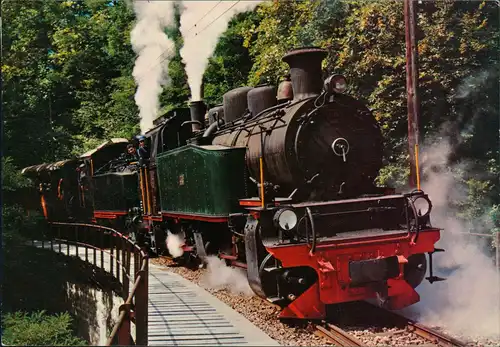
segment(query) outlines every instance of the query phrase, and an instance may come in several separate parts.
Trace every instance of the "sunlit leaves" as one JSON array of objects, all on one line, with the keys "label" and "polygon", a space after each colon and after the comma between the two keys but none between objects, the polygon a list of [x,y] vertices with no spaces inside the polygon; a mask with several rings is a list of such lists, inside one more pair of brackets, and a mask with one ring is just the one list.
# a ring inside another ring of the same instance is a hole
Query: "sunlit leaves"
[{"label": "sunlit leaves", "polygon": [[246,85],[248,80],[249,72],[253,64],[248,50],[245,46],[245,40],[247,44],[254,41],[256,37],[255,32],[255,28],[259,18],[255,12],[245,12],[237,15],[229,22],[227,30],[219,39],[213,55],[210,59],[204,75],[204,86],[205,100],[209,105],[213,106],[222,102],[222,96],[231,89]]},{"label": "sunlit leaves", "polygon": [[[365,101],[372,109],[383,132],[387,150],[385,154],[387,167],[380,173],[379,183],[406,184],[408,171],[407,112],[405,27],[403,1],[393,0],[345,0],[336,2],[332,1],[272,2],[259,6],[260,25],[248,26],[245,44],[249,49],[255,61],[248,81],[253,84],[267,76],[275,79],[286,72],[287,66],[280,61],[284,53],[305,43],[327,48],[330,54],[323,64],[328,73],[341,73],[347,76],[351,93]],[[423,140],[445,129],[448,135],[453,133],[459,144],[455,155],[461,158],[473,157],[488,174],[483,178],[486,183],[492,176],[494,158],[498,158],[498,78],[498,10],[495,3],[445,0],[437,2],[425,1],[418,4],[418,52],[420,115],[420,134]],[[488,195],[499,199],[497,186],[485,189],[471,183],[471,194],[479,198]],[[251,35],[258,37],[253,43],[247,38]],[[467,204],[474,208],[472,199]],[[466,97],[456,98],[463,93]]]},{"label": "sunlit leaves", "polygon": [[1,160],[1,168],[2,190],[5,191],[14,191],[19,188],[28,187],[29,183],[26,177],[22,176],[19,170],[13,163],[12,158],[3,156]]},{"label": "sunlit leaves", "polygon": [[[70,156],[73,148],[81,143],[76,134],[91,138],[104,138],[117,132],[123,135],[125,128],[129,134],[137,120],[133,96],[135,92],[133,81],[126,87],[121,84],[111,86],[114,80],[124,74],[130,76],[134,56],[128,37],[133,20],[133,12],[123,1],[108,7],[106,2],[96,0],[74,1],[9,1],[2,4],[3,34],[3,59],[2,63],[4,136],[3,153],[11,156],[17,165],[21,167],[46,161],[58,160]],[[128,94],[122,97],[112,98],[123,93]]]},{"label": "sunlit leaves", "polygon": [[257,13],[262,19],[258,26],[252,26],[245,35],[245,43],[247,46],[251,36],[258,35],[253,45],[249,45],[249,50],[251,55],[254,59],[254,64],[249,76],[249,85],[255,85],[264,79],[268,79],[272,81],[276,81],[287,72],[287,65],[281,59],[287,51],[298,46],[311,45],[314,39],[303,30],[312,21],[316,9],[320,1],[305,1],[275,2],[263,4],[257,8]]}]

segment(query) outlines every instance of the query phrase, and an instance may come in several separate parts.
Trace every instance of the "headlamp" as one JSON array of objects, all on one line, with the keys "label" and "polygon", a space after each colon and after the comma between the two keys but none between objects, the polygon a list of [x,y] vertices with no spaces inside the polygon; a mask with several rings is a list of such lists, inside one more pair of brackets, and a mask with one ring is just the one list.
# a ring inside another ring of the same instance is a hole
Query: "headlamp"
[{"label": "headlamp", "polygon": [[418,215],[418,217],[425,217],[429,215],[432,209],[432,204],[429,199],[425,196],[423,195],[418,195],[420,196],[413,197],[412,200]]},{"label": "headlamp", "polygon": [[289,209],[282,209],[275,213],[273,220],[276,226],[277,226],[283,230],[288,231],[294,228],[297,224],[298,219],[296,214],[293,210]]},{"label": "headlamp", "polygon": [[345,77],[341,75],[332,75],[325,80],[324,84],[324,88],[326,92],[344,93],[347,89],[348,85],[347,86],[347,81]]}]

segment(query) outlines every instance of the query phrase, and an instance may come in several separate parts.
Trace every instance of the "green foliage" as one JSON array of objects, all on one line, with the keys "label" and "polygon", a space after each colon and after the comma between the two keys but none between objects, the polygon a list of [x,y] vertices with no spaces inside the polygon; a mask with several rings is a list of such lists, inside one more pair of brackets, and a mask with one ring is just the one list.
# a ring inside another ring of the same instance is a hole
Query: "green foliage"
[{"label": "green foliage", "polygon": [[[109,2],[98,0],[78,0],[80,1],[32,2],[9,1],[2,4],[3,30],[2,74],[4,133],[3,143],[4,154],[13,158],[15,164],[19,167],[66,158],[75,152],[81,151],[85,144],[77,135],[87,138],[102,139],[117,135],[129,135],[138,121],[137,109],[133,100],[135,88],[131,74],[134,58],[134,54],[129,42],[129,35],[134,16],[132,10],[122,1]],[[122,81],[122,76],[127,76],[126,81]]]},{"label": "green foliage", "polygon": [[6,313],[2,320],[3,329],[2,339],[4,344],[9,345],[40,346],[82,346],[87,345],[86,341],[74,336],[72,329],[72,317],[67,313],[50,316],[44,311],[39,311],[29,314],[22,312]]},{"label": "green foliage", "polygon": [[406,158],[401,158],[398,162],[392,163],[387,164],[380,170],[379,175],[376,179],[376,184],[380,186],[387,186],[392,187],[396,189],[403,189],[408,186],[409,179],[410,169],[408,165],[404,165]]},{"label": "green foliage", "polygon": [[[492,233],[500,233],[500,205],[494,205],[489,212],[489,216],[493,225]],[[496,245],[499,246],[500,246],[500,245]]]},{"label": "green foliage", "polygon": [[[2,178],[7,190],[22,188],[24,184],[19,176],[13,173],[14,168],[66,158],[94,147],[109,137],[130,137],[138,132],[138,114],[134,99],[136,85],[131,75],[135,56],[130,44],[130,34],[135,15],[125,1],[87,0],[65,1],[8,1],[3,4],[2,114],[4,123],[3,154],[11,158],[1,163],[6,172]],[[265,81],[275,84],[289,68],[280,60],[288,50],[302,46],[316,45],[327,49],[329,54],[323,65],[327,73],[342,73],[348,77],[351,93],[367,103],[372,109],[383,132],[385,144],[385,166],[381,171],[376,183],[404,187],[408,177],[406,80],[405,73],[405,37],[403,2],[396,0],[306,0],[264,2],[253,11],[236,15],[219,41],[204,76],[205,98],[210,105],[220,103],[222,95],[230,89],[246,84],[256,85]],[[498,127],[499,87],[498,54],[499,25],[497,5],[493,2],[446,1],[418,3],[420,130],[421,141],[440,135],[452,138],[453,154],[449,165],[465,160],[474,162],[470,172],[457,173],[457,179],[467,187],[470,196],[460,204],[464,218],[474,218],[487,210],[489,205],[500,204]],[[175,54],[169,62],[170,84],[161,95],[162,112],[185,105],[190,93],[179,49],[183,46],[179,30],[180,7],[176,6],[176,23],[166,31],[175,42]]]},{"label": "green foliage", "polygon": [[168,67],[168,73],[170,81],[168,85],[164,89],[160,97],[161,104],[163,107],[160,114],[162,114],[179,107],[185,107],[190,95],[190,91],[185,70],[185,65],[180,54],[180,49],[182,48],[183,42],[182,36],[180,32],[180,24],[181,8],[178,2],[174,4],[175,16],[175,20],[174,25],[167,30],[167,34],[175,43],[175,55],[170,59]]},{"label": "green foliage", "polygon": [[[254,62],[249,79],[249,84],[256,84],[264,77],[275,80],[286,72],[287,66],[280,60],[287,50],[300,46],[315,45],[325,48],[330,52],[323,66],[328,73],[342,73],[348,78],[351,94],[366,102],[374,112],[383,132],[385,144],[385,165],[377,179],[377,183],[403,187],[407,185],[408,170],[407,139],[408,126],[407,119],[405,56],[405,31],[403,2],[395,0],[345,0],[333,1],[270,2],[259,5],[257,12],[260,22],[246,28],[244,47],[248,47]],[[491,204],[500,202],[500,189],[497,183],[499,150],[498,134],[499,80],[498,65],[498,11],[494,2],[447,1],[423,2],[418,5],[419,96],[421,104],[419,123],[421,139],[443,136],[452,139],[453,153],[450,164],[464,160],[472,161],[471,171],[477,174],[461,173],[457,178],[467,189],[469,196],[461,205],[463,218],[475,218],[485,212]]]},{"label": "green foliage", "polygon": [[13,163],[12,158],[8,157],[2,157],[2,190],[5,191],[14,191],[18,189],[28,187],[30,184],[29,180],[21,174],[17,167]]},{"label": "green foliage", "polygon": [[318,0],[316,6],[311,7],[312,15],[311,20],[301,27],[297,28],[297,42],[302,46],[318,46],[327,48],[330,44],[333,37],[332,33],[332,29],[340,26],[343,17],[347,15],[346,11],[347,9],[345,2],[338,0]]},{"label": "green foliage", "polygon": [[25,242],[32,236],[40,235],[46,226],[43,216],[35,214],[28,217],[23,207],[16,205],[8,205],[4,204],[2,207],[2,241],[4,252],[4,263],[3,267],[4,275],[7,271],[7,270],[16,265],[9,262],[14,260],[20,249],[25,247]]},{"label": "green foliage", "polygon": [[245,33],[248,28],[254,25],[258,22],[258,16],[254,11],[249,11],[237,15],[229,22],[227,30],[223,33],[219,39],[213,55],[210,59],[204,75],[204,98],[207,103],[212,106],[222,103],[222,96],[229,90],[246,85],[249,73],[252,67],[253,63],[247,48],[243,46]]},{"label": "green foliage", "polygon": [[488,204],[484,200],[490,193],[492,189],[492,184],[488,181],[479,180],[474,178],[463,180],[463,184],[467,189],[467,200],[456,202],[457,206],[461,212],[457,216],[467,221],[472,221],[487,215],[489,208]]},{"label": "green foliage", "polygon": [[[48,23],[47,12],[54,10],[54,3],[38,2],[15,2],[2,3],[3,39],[2,82],[3,96],[2,113],[4,124],[4,143],[2,147],[4,155],[11,156],[21,166],[41,160],[53,159],[58,149],[49,153],[44,149],[51,144],[54,138],[60,138],[65,145],[68,139],[63,136],[63,132],[59,126],[59,119],[54,115],[65,112],[60,107],[61,102],[52,98],[49,91],[63,84],[49,67],[48,49],[50,46],[48,36]],[[71,107],[70,103],[66,103],[66,107]]]},{"label": "green foliage", "polygon": [[[320,2],[309,0],[304,1],[276,2],[267,2],[260,5],[257,9],[257,14],[261,20],[258,25],[253,24],[245,31],[244,38],[244,46],[248,48],[251,55],[254,60],[254,64],[250,73],[248,83],[251,85],[258,85],[264,78],[275,83],[287,72],[287,65],[280,60],[286,52],[291,49],[301,45],[299,38],[303,37],[303,27],[313,19],[314,12]],[[252,40],[256,35],[256,40]]]},{"label": "green foliage", "polygon": [[[498,104],[498,92],[488,78],[495,79],[495,72],[484,73],[484,69],[489,68],[495,47],[494,41],[497,36],[497,25],[493,24],[487,26],[483,24],[493,20],[490,7],[475,2],[475,6],[461,2],[444,1],[436,3],[425,2],[418,20],[420,30],[419,51],[419,65],[421,112],[420,117],[421,134],[430,136],[437,132],[444,123],[449,121],[456,122],[459,131],[466,128],[471,121],[476,125],[485,121],[494,127],[497,116],[487,110],[472,110],[467,105],[471,104],[478,105],[477,97],[482,96],[480,104],[491,108]],[[345,73],[351,82],[354,93],[367,100],[372,108],[376,109],[376,117],[382,127],[387,146],[393,152],[406,152],[407,117],[405,80],[405,47],[403,9],[403,3],[398,1],[374,1],[369,3],[350,2],[349,14],[345,19],[345,25],[337,31],[336,39],[332,40],[332,50],[337,53],[337,57],[332,56],[328,65],[331,70],[339,70]],[[476,80],[481,80],[476,89],[472,89],[468,81],[463,79],[470,75]],[[490,130],[489,143],[495,143]],[[478,134],[477,138],[484,137]]]}]

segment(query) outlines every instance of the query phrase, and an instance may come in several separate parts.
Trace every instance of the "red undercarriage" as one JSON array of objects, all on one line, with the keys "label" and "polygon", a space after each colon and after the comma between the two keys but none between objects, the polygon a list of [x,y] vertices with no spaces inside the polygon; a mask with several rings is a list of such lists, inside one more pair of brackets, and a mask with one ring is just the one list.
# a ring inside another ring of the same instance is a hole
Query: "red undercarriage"
[{"label": "red undercarriage", "polygon": [[358,301],[376,297],[376,292],[370,287],[350,288],[349,261],[389,257],[394,255],[398,256],[400,273],[399,277],[387,280],[388,287],[389,309],[400,309],[418,302],[420,298],[418,294],[403,278],[403,268],[409,256],[413,254],[432,252],[435,244],[440,238],[439,229],[432,229],[420,233],[417,243],[414,243],[407,233],[386,237],[358,239],[354,241],[331,241],[317,244],[315,254],[310,254],[310,246],[308,244],[267,247],[267,251],[282,262],[283,267],[309,266],[317,272],[319,280],[281,312],[280,318],[299,318],[318,319],[325,318],[325,305],[353,301]]}]

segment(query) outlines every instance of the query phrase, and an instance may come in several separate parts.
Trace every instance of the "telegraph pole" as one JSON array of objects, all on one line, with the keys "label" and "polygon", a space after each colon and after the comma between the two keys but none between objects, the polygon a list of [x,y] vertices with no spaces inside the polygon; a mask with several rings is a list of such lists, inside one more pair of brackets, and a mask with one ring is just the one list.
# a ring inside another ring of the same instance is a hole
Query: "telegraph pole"
[{"label": "telegraph pole", "polygon": [[405,31],[406,37],[406,79],[408,119],[408,139],[409,151],[410,171],[409,184],[411,188],[417,187],[417,178],[416,157],[418,149],[419,139],[419,112],[418,89],[418,57],[416,33],[416,23],[417,19],[416,10],[416,0],[404,0]]}]

